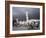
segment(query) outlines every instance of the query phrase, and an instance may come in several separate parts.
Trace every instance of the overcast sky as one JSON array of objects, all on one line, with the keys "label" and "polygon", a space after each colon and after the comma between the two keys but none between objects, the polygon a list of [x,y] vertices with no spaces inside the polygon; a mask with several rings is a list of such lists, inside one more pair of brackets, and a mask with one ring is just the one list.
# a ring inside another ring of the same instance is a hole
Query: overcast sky
[{"label": "overcast sky", "polygon": [[26,20],[26,11],[28,11],[28,15],[29,19],[39,19],[40,17],[40,9],[38,8],[32,8],[20,7],[13,7],[12,9],[12,13],[14,17],[18,18],[20,20]]}]

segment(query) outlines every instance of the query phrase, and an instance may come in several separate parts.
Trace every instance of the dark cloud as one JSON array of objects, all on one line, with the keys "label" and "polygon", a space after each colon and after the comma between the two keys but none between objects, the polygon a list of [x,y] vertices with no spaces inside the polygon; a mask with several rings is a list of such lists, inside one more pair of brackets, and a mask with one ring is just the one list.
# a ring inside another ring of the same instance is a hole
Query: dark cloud
[{"label": "dark cloud", "polygon": [[13,12],[12,10],[13,14],[13,16],[19,19],[20,20],[26,20],[26,11],[28,11],[29,20],[30,19],[40,19],[40,9],[38,8],[32,8],[20,7],[14,7],[12,8]]}]

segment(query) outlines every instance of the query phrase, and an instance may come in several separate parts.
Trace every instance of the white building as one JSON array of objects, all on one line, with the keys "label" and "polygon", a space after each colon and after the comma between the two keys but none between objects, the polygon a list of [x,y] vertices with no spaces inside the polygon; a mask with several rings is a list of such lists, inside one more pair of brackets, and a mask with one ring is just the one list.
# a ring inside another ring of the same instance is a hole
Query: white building
[{"label": "white building", "polygon": [[36,19],[37,20],[33,19],[30,19],[29,21],[28,16],[28,11],[26,11],[26,21],[18,21],[18,19],[16,19],[17,21],[17,23],[22,24],[27,24],[27,26],[29,22],[30,25],[32,21],[40,21]]}]

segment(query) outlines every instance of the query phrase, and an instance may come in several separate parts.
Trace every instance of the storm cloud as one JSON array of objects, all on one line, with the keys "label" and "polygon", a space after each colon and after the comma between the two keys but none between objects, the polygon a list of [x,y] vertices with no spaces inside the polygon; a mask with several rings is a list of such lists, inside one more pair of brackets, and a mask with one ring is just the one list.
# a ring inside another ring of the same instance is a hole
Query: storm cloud
[{"label": "storm cloud", "polygon": [[28,15],[29,19],[40,19],[40,8],[33,8],[21,7],[13,7],[12,10],[13,17],[14,17],[18,18],[19,22],[21,20],[26,20],[26,11],[28,11]]}]

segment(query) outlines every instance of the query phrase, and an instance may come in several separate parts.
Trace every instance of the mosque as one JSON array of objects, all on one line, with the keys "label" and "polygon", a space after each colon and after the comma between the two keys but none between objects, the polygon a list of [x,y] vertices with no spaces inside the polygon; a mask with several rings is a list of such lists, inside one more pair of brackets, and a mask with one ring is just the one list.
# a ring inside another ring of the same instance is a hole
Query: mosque
[{"label": "mosque", "polygon": [[[29,21],[28,16],[28,11],[26,11],[26,21],[18,21],[18,18],[16,18],[16,22],[14,22],[14,28],[12,29],[17,30],[23,30],[34,29],[32,28],[37,29],[39,29],[34,27],[35,26],[40,26],[37,24],[40,24],[36,21],[40,21],[41,20],[31,19]],[[35,21],[37,23],[34,24]]]},{"label": "mosque", "polygon": [[30,19],[29,21],[28,16],[28,11],[26,11],[26,21],[18,21],[17,17],[16,19],[17,23],[22,24],[27,24],[25,25],[31,24],[32,21],[40,21],[36,19],[37,20],[33,19]]}]

